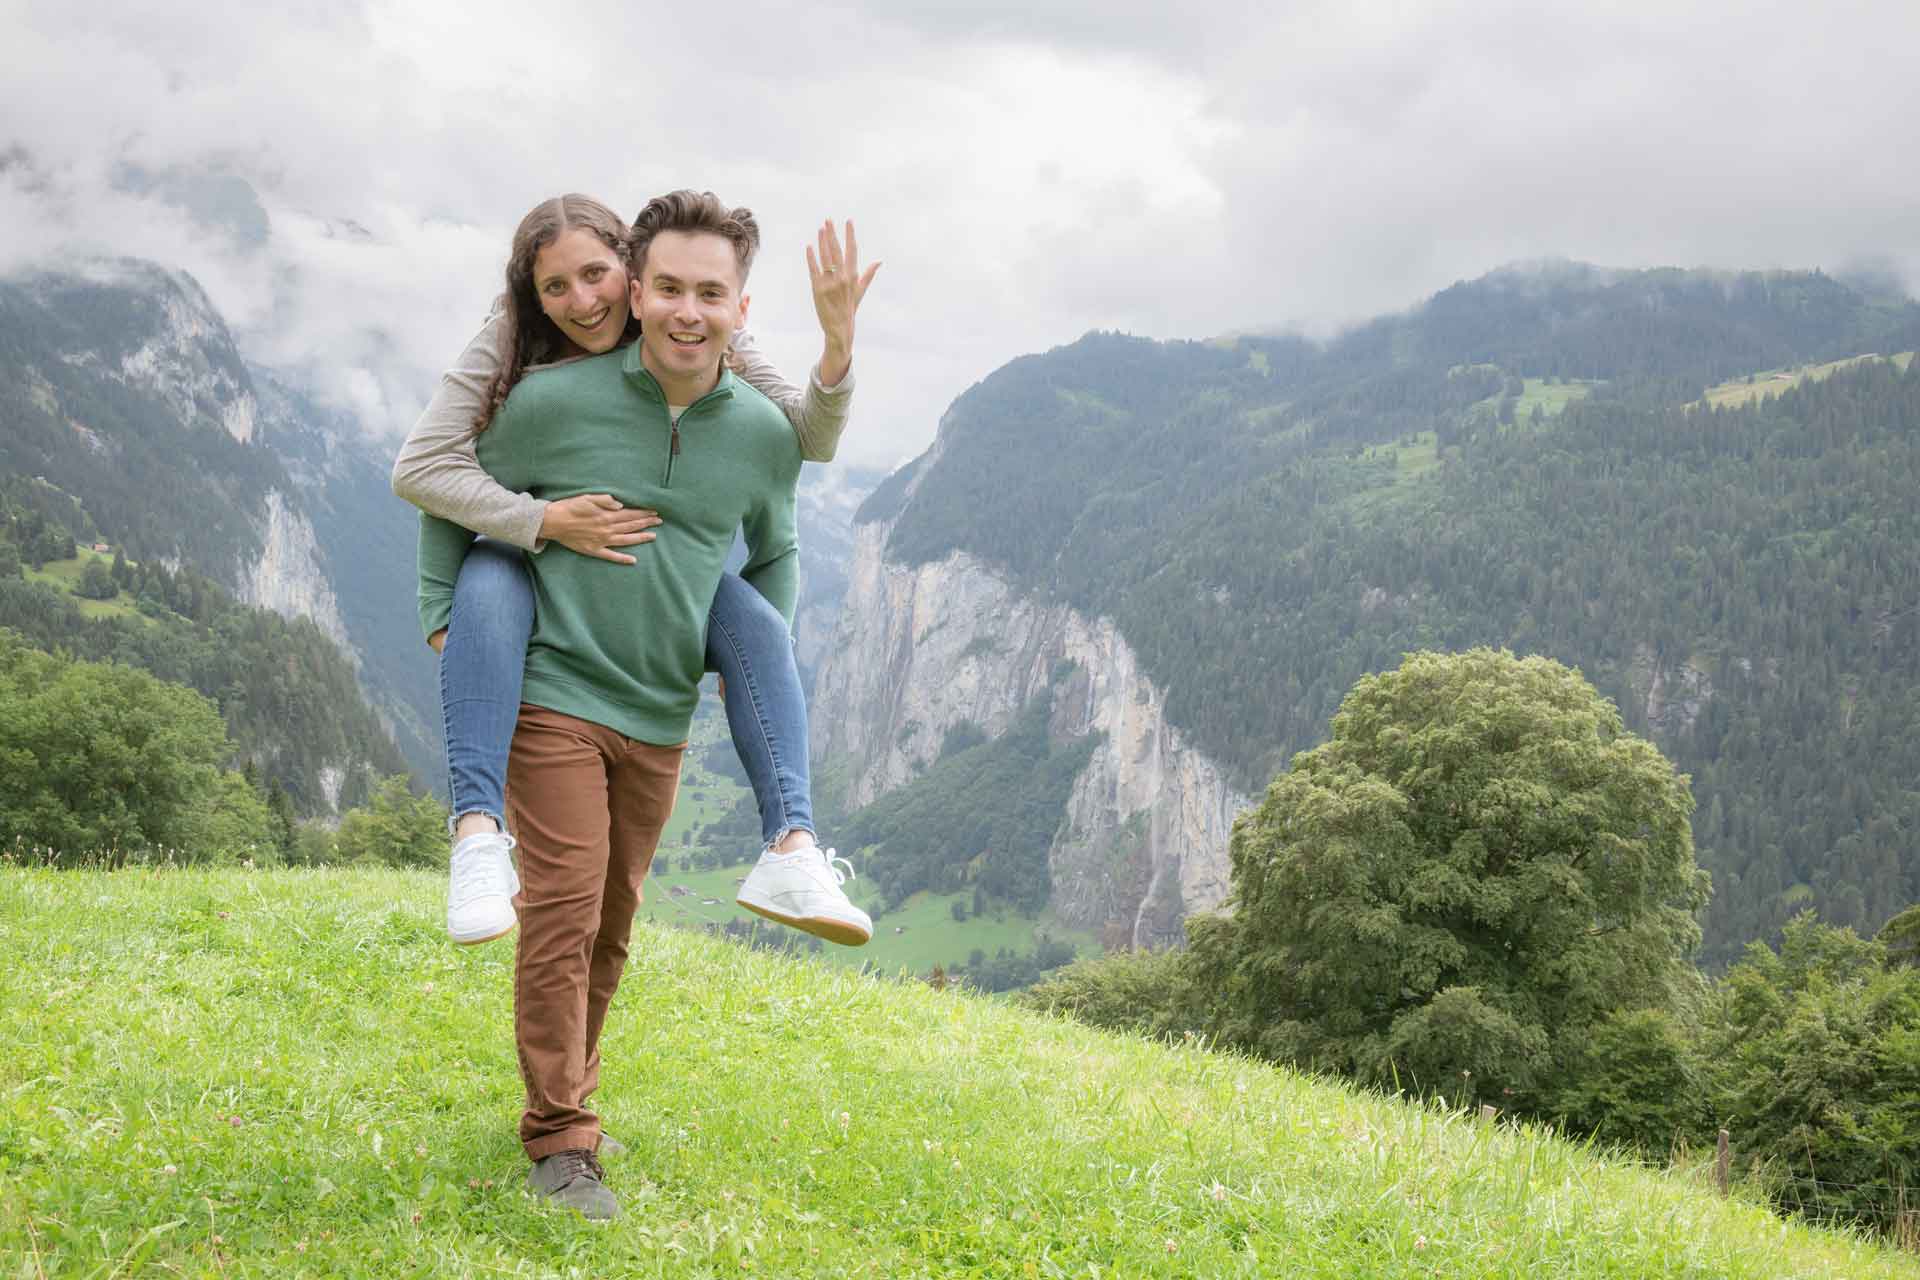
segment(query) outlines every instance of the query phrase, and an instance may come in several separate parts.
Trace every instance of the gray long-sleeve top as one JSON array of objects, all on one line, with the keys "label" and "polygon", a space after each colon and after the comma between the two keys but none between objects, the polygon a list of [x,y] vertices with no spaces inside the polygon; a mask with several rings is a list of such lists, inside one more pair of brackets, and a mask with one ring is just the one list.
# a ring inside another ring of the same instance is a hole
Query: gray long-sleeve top
[{"label": "gray long-sleeve top", "polygon": [[[539,537],[547,502],[502,486],[479,464],[474,427],[499,371],[508,359],[505,315],[498,306],[443,378],[438,389],[400,449],[392,471],[393,492],[420,509],[478,533],[536,552],[545,544]],[[831,462],[851,411],[852,371],[832,388],[822,385],[816,365],[804,390],[786,381],[760,352],[746,329],[734,334],[730,363],[735,373],[783,409],[798,438],[803,460]]]}]

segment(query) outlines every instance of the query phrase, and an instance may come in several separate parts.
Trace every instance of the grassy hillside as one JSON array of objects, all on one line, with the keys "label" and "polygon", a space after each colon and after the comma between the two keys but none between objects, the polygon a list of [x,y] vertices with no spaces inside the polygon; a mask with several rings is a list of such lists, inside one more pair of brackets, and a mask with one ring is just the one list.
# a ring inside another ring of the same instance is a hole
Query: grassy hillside
[{"label": "grassy hillside", "polygon": [[626,1211],[603,1228],[536,1206],[521,1190],[523,1161],[513,1135],[520,1095],[509,1032],[510,948],[455,949],[440,938],[438,878],[398,873],[43,873],[0,868],[0,953],[9,957],[0,1018],[0,1257],[15,1276],[1359,1276],[1920,1276],[1920,1264],[1860,1240],[1783,1223],[1748,1203],[1719,1201],[1697,1172],[1661,1174],[1617,1164],[1538,1133],[1383,1101],[1189,1045],[1167,1047],[1105,1035],[968,997],[768,956],[687,933],[643,927],[607,1033],[600,1109],[631,1151],[607,1170]]},{"label": "grassy hillside", "polygon": [[88,564],[96,560],[110,567],[113,557],[109,554],[103,554],[86,547],[76,547],[76,555],[70,559],[50,561],[39,569],[27,568],[23,574],[28,581],[46,583],[71,596],[84,618],[119,617],[140,625],[148,625],[151,621],[144,618],[123,590],[114,600],[94,600],[79,596],[75,590]]},{"label": "grassy hillside", "polygon": [[1809,381],[1821,381],[1842,370],[1887,359],[1904,372],[1914,357],[1914,352],[1902,352],[1889,357],[1868,354],[1817,364],[1807,364],[1763,371],[1707,388],[1702,402],[1716,407],[1727,408],[1739,407],[1783,392]]},{"label": "grassy hillside", "polygon": [[[815,954],[830,966],[870,970],[887,975],[927,975],[936,964],[953,971],[965,966],[976,949],[990,958],[1003,948],[1020,954],[1034,950],[1039,932],[1075,947],[1079,955],[1099,955],[1098,941],[1091,933],[1066,929],[1048,915],[1035,917],[1004,911],[954,920],[953,904],[971,905],[972,892],[939,893],[921,892],[886,911],[876,923],[874,940],[859,949],[823,945]],[[704,930],[710,926],[724,928],[735,919],[780,937],[779,928],[733,904],[738,885],[752,867],[750,862],[713,870],[685,871],[670,856],[667,873],[650,878],[640,917],[663,925]],[[872,906],[873,892],[869,883],[857,879],[845,886],[856,904]]]}]

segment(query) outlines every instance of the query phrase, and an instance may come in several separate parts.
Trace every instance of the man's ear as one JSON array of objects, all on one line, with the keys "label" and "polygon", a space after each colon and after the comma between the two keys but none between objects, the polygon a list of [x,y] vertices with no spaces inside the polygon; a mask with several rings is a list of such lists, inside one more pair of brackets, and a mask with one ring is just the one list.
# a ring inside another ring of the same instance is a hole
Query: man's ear
[{"label": "man's ear", "polygon": [[629,287],[629,304],[631,314],[636,318],[640,317],[643,292],[643,284],[641,279],[637,274],[630,276]]},{"label": "man's ear", "polygon": [[748,312],[751,299],[749,295],[743,293],[740,299],[738,321],[735,329],[744,328],[747,324]]}]

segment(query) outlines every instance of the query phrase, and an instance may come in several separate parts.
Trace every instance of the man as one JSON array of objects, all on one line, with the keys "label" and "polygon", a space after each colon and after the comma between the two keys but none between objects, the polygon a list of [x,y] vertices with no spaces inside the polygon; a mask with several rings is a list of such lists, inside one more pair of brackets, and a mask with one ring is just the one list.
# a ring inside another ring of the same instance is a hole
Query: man
[{"label": "man", "polygon": [[[722,355],[747,313],[745,283],[759,236],[751,215],[708,194],[679,191],[650,202],[635,221],[630,251],[631,306],[643,325],[638,345],[527,373],[476,444],[480,462],[502,485],[551,500],[582,493],[609,493],[626,507],[656,510],[663,519],[650,552],[628,566],[552,547],[529,560],[538,617],[527,652],[522,705],[508,767],[508,818],[520,851],[514,1030],[528,1099],[519,1128],[534,1190],[595,1218],[618,1213],[596,1159],[601,1128],[585,1101],[598,1083],[598,1037],[622,972],[641,886],[672,804],[704,664],[706,615],[737,528],[750,550],[740,576],[791,619],[797,583],[793,492],[801,461],[794,433],[782,412],[723,368]],[[471,533],[430,518],[423,522],[420,561],[423,618],[449,600]],[[825,858],[811,845],[784,856],[770,852],[749,879],[775,909],[826,878]]]}]

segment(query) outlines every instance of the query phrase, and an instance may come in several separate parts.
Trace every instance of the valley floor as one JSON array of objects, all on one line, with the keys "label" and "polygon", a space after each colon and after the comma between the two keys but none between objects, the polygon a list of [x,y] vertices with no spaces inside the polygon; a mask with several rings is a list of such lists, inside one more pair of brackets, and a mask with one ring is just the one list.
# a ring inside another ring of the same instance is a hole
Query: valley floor
[{"label": "valley floor", "polygon": [[686,931],[642,924],[604,1042],[602,1116],[631,1151],[607,1166],[624,1215],[595,1228],[528,1199],[514,1127],[521,1099],[510,1034],[511,946],[451,947],[442,936],[438,876],[384,871],[34,871],[0,867],[0,1274],[10,1276],[1481,1276],[1920,1277],[1920,1262],[1861,1239],[1783,1222],[1758,1206],[1712,1195],[1704,1170],[1660,1173],[1620,1163],[1538,1131],[1392,1102],[1188,1044],[1160,1045],[1108,1035],[963,994],[753,951]]}]

